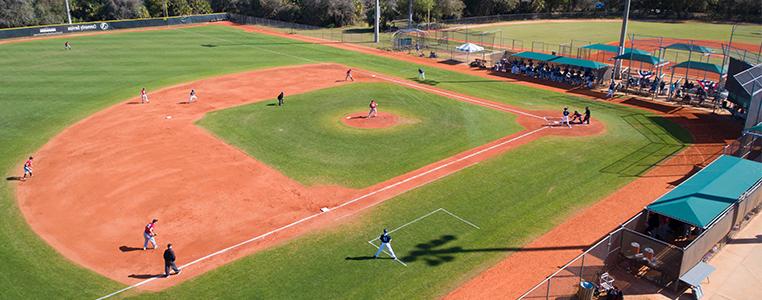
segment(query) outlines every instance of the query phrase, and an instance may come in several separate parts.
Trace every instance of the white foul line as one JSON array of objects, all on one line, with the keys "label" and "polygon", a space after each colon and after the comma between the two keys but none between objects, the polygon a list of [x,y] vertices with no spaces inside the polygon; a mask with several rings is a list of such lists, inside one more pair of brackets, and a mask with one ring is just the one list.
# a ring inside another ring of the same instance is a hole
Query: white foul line
[{"label": "white foul line", "polygon": [[[502,146],[545,129],[548,127],[540,127],[540,128],[530,131],[518,136],[452,161],[422,173],[410,177],[364,195],[358,197],[332,208],[327,211],[314,214],[284,226],[220,250],[180,266],[180,270],[200,262],[242,246],[264,238],[312,219],[336,209],[338,209],[403,184],[434,172],[451,165],[468,159],[475,156]],[[109,298],[123,292],[145,284],[160,278],[154,277],[140,282],[99,298],[97,300]]]},{"label": "white foul line", "polygon": [[451,98],[455,98],[463,100],[499,110],[509,111],[518,114],[540,119],[546,119],[540,116],[507,107],[485,102],[472,98],[464,96],[454,94],[437,89],[427,87],[422,84],[416,84],[401,80],[390,78],[376,74],[370,74],[384,80],[411,87],[431,92],[436,94],[443,95]]},{"label": "white foul line", "polygon": [[[417,222],[438,212],[442,211],[464,223],[473,227],[477,229],[481,229],[478,226],[450,212],[443,208],[439,208],[435,210],[415,219],[396,228],[388,232],[391,233],[390,234],[407,226]],[[381,248],[375,244],[374,241],[379,240],[379,238],[375,238],[368,241],[367,242],[371,245],[377,249]],[[393,259],[398,262],[407,268],[408,265],[396,258]],[[392,255],[384,249],[382,252],[390,256]]]}]

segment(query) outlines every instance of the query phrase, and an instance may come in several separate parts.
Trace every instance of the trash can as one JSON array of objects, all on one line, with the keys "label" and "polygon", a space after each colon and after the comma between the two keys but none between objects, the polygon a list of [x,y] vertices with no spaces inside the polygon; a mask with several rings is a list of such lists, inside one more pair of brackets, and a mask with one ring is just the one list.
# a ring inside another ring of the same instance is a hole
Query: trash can
[{"label": "trash can", "polygon": [[577,298],[580,300],[592,300],[594,295],[595,287],[593,283],[586,281],[584,281],[579,284],[579,289],[577,294]]}]

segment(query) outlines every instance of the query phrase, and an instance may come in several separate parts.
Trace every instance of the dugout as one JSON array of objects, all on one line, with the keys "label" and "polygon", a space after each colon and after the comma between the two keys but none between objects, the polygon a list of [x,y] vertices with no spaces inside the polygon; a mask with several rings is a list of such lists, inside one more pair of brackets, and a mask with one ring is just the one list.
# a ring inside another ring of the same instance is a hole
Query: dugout
[{"label": "dugout", "polygon": [[428,36],[426,32],[418,29],[403,29],[397,31],[392,35],[393,49],[397,51],[406,51],[410,50],[415,49],[417,44],[419,49],[428,49],[427,39],[427,35]]},{"label": "dugout", "polygon": [[695,278],[708,275],[705,271],[694,269],[714,253],[738,230],[755,214],[762,203],[762,163],[728,155],[722,155],[715,160],[645,208],[644,212],[638,215],[631,226],[623,228],[620,252],[621,260],[626,269],[660,285],[678,288],[686,285],[690,286],[701,281]]}]

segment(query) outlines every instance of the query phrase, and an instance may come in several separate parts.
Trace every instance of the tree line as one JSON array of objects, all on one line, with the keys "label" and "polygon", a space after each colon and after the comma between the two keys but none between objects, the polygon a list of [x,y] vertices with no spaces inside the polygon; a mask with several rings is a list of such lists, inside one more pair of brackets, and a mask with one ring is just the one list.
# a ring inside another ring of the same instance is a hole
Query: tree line
[{"label": "tree line", "polygon": [[[337,27],[363,22],[373,24],[375,0],[69,0],[72,21],[79,22],[202,14],[216,12],[229,12],[318,26]],[[414,18],[416,22],[423,22],[454,18],[519,13],[589,12],[615,13],[622,11],[624,0],[413,0]],[[762,18],[762,0],[632,0],[631,8],[635,17],[673,18],[683,19],[699,16],[707,19],[760,22]],[[63,23],[67,23],[65,0],[0,0],[0,28]],[[387,25],[393,20],[406,18],[408,10],[408,0],[381,0],[382,24]]]}]

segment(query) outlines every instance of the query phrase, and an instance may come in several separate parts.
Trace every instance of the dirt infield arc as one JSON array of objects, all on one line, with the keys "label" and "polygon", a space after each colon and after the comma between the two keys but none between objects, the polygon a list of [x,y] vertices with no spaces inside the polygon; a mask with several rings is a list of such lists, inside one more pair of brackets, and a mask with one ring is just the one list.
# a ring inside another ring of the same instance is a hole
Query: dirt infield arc
[{"label": "dirt infield arc", "polygon": [[[347,83],[339,80],[347,68],[333,63],[270,69],[223,76],[180,85],[150,93],[151,104],[140,104],[136,98],[101,111],[66,129],[37,152],[36,174],[33,180],[18,184],[17,196],[21,210],[34,231],[66,257],[109,278],[130,285],[151,282],[140,287],[152,290],[159,290],[196,276],[235,259],[323,226],[337,224],[337,220],[390,198],[453,173],[468,166],[544,135],[578,135],[597,134],[605,130],[601,124],[568,129],[543,127],[544,122],[540,116],[551,112],[526,112],[510,106],[473,98],[399,79],[381,76],[372,79],[366,71],[356,70],[358,81],[388,81],[476,104],[517,114],[517,120],[527,129],[365,189],[357,190],[334,186],[305,187],[192,124],[207,112],[229,107],[273,98],[284,86],[287,96]],[[142,251],[142,227],[153,217],[160,219],[157,228],[159,244],[173,243],[181,254],[180,264],[195,262],[180,275],[169,279],[153,280],[163,269],[160,251]],[[199,102],[191,104],[185,103],[191,87],[198,92]],[[342,208],[320,214],[320,207]],[[250,243],[238,243],[259,236]],[[231,245],[240,245],[220,252]]]}]

